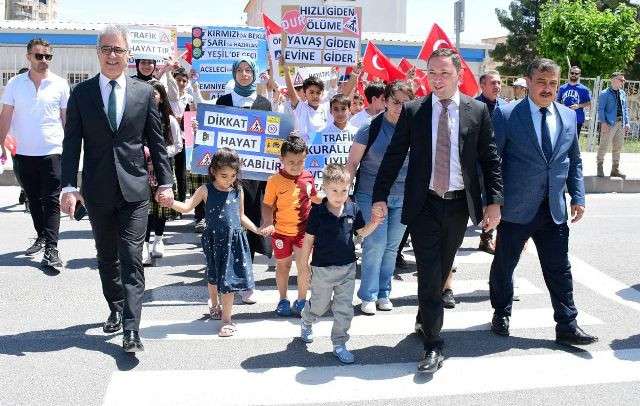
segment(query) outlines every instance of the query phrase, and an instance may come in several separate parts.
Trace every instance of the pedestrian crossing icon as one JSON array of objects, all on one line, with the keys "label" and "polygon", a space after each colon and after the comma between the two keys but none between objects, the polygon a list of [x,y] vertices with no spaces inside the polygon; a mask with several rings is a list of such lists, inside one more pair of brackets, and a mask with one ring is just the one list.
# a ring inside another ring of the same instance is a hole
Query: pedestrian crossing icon
[{"label": "pedestrian crossing icon", "polygon": [[257,133],[262,133],[263,131],[263,127],[261,124],[259,119],[257,117],[249,129],[249,131]]}]

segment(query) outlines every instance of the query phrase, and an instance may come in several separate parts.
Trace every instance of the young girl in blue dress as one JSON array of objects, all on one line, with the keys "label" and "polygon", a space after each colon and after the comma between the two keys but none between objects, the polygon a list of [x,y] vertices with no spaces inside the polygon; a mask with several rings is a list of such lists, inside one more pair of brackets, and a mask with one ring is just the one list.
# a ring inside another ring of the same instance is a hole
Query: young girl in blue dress
[{"label": "young girl in blue dress", "polygon": [[[202,245],[207,265],[206,271],[210,301],[209,311],[212,319],[221,319],[223,323],[218,334],[222,337],[228,337],[235,334],[237,327],[231,320],[234,292],[254,289],[251,255],[248,241],[244,228],[257,234],[258,230],[255,224],[244,214],[243,205],[244,195],[238,179],[241,163],[237,153],[227,148],[221,148],[213,155],[209,170],[210,182],[199,187],[191,197],[185,202],[174,201],[172,208],[182,213],[189,212],[201,202],[205,202],[206,227],[202,235]],[[219,292],[222,296],[221,305],[218,298]]]}]

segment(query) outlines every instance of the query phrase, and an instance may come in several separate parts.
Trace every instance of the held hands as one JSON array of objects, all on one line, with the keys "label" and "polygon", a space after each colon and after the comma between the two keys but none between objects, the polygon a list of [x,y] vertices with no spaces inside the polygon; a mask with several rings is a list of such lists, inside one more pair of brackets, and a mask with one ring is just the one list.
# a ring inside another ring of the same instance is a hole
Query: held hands
[{"label": "held hands", "polygon": [[583,216],[584,215],[585,207],[580,205],[571,205],[571,214],[572,220],[571,218],[571,223],[575,223],[579,221]]},{"label": "held hands", "polygon": [[275,229],[273,225],[272,224],[270,225],[262,225],[260,229],[258,229],[258,233],[265,237],[270,236],[275,232]]},{"label": "held hands", "polygon": [[84,200],[80,193],[76,191],[72,192],[62,193],[60,207],[61,211],[67,214],[72,217],[75,211],[76,205],[78,201],[84,204]]},{"label": "held hands", "polygon": [[375,224],[376,226],[382,223],[385,217],[384,210],[380,207],[376,207],[375,204],[372,208],[371,223]]},{"label": "held hands", "polygon": [[500,205],[496,204],[490,204],[484,208],[483,215],[483,231],[489,231],[495,229],[501,221]]},{"label": "held hands", "polygon": [[169,208],[173,205],[174,200],[174,196],[171,187],[165,186],[161,186],[163,187],[159,187],[155,195],[156,200],[161,206]]},{"label": "held hands", "polygon": [[373,217],[379,217],[383,220],[386,216],[388,212],[388,208],[386,202],[382,201],[378,201],[380,202],[375,202],[372,206],[372,220],[373,222]]}]

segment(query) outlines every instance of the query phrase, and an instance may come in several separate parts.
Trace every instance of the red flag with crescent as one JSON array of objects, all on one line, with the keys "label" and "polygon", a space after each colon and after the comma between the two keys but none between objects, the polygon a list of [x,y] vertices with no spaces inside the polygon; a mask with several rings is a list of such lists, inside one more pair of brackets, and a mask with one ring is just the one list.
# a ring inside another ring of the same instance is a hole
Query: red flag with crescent
[{"label": "red flag with crescent", "polygon": [[[428,62],[429,57],[434,50],[441,48],[449,48],[459,53],[440,26],[434,23],[430,32],[424,43],[422,48],[417,58]],[[476,96],[479,92],[479,87],[473,72],[469,67],[462,57],[462,55],[460,55],[462,62],[463,73],[459,88],[460,92],[472,97]]]},{"label": "red flag with crescent", "polygon": [[266,31],[267,35],[276,34],[280,34],[282,33],[282,29],[279,25],[269,18],[266,14],[262,14],[263,20],[263,24]]},{"label": "red flag with crescent", "polygon": [[398,66],[402,72],[403,71],[406,75],[413,67],[415,70],[415,72],[413,80],[415,84],[415,96],[420,97],[425,96],[429,94],[431,90],[427,78],[426,73],[422,70],[416,67],[409,62],[406,58],[402,58]]},{"label": "red flag with crescent", "polygon": [[392,63],[390,59],[386,56],[370,41],[369,41],[362,59],[363,71],[367,73],[369,79],[377,78],[386,82],[390,82],[396,80],[402,80],[406,79],[406,75],[397,67]]}]

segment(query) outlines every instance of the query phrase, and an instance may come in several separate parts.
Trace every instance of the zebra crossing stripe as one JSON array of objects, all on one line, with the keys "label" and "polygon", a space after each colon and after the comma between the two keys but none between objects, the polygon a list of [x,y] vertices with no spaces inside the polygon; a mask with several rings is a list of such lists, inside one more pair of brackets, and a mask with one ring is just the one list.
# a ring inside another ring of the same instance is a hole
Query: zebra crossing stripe
[{"label": "zebra crossing stripe", "polygon": [[[514,356],[488,356],[447,359],[442,369],[432,376],[416,374],[416,363],[311,367],[289,367],[270,369],[173,370],[163,371],[114,371],[105,396],[104,406],[113,406],[135,404],[141,406],[181,405],[186,406],[207,404],[213,402],[223,405],[275,405],[280,404],[339,403],[388,399],[429,398],[446,396],[601,384],[640,381],[640,349],[583,353],[554,352],[550,354]],[[248,390],[238,390],[238,385],[247,384]],[[218,388],[236,388],[236,390],[222,390]]]},{"label": "zebra crossing stripe", "polygon": [[[155,340],[229,340],[283,338],[291,339],[300,335],[300,318],[248,319],[235,319],[234,321],[238,327],[238,331],[233,337],[221,338],[217,336],[220,326],[220,321],[206,319],[186,320],[142,320],[140,334],[144,339]],[[350,331],[351,336],[405,335],[414,331],[415,312],[405,313],[395,311],[388,314],[380,313],[374,316],[358,316],[353,319]],[[493,310],[467,311],[447,312],[445,316],[443,330],[448,331],[478,331],[489,330]],[[518,309],[511,320],[511,330],[555,327],[552,308]],[[331,332],[332,319],[324,316],[314,326],[314,336],[319,337],[329,337]],[[578,323],[583,326],[601,324],[601,320],[584,312],[579,312]]]}]

